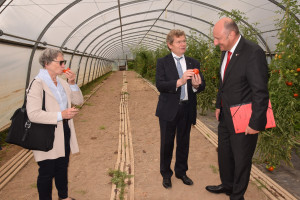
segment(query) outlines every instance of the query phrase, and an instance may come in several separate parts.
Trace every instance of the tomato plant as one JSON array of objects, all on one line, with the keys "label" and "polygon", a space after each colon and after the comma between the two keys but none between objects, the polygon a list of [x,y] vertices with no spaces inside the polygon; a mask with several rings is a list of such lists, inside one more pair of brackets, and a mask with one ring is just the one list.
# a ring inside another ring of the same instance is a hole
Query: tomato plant
[{"label": "tomato plant", "polygon": [[300,91],[300,82],[298,74],[298,68],[300,68],[300,44],[299,42],[300,28],[298,23],[292,14],[299,15],[300,13],[296,0],[283,0],[282,3],[286,9],[282,11],[282,19],[279,20],[276,25],[279,30],[278,37],[279,42],[276,46],[275,57],[271,62],[269,66],[270,72],[278,70],[279,73],[270,73],[269,84],[269,94],[276,123],[277,128],[268,129],[260,134],[257,149],[259,155],[260,161],[270,163],[269,165],[274,167],[278,165],[283,161],[292,167],[291,156],[292,158],[292,152],[298,148],[300,143],[300,105],[299,100],[297,97]]}]

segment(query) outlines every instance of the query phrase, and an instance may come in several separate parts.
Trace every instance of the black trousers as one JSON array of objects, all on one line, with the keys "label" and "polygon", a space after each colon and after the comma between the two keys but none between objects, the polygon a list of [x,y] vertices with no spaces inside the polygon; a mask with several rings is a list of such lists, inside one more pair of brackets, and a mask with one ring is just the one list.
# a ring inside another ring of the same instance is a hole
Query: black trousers
[{"label": "black trousers", "polygon": [[50,160],[46,160],[38,162],[39,168],[39,173],[37,181],[37,186],[39,194],[39,199],[42,200],[52,200],[52,182],[54,177],[56,187],[58,192],[58,196],[63,199],[68,197],[68,169],[70,150],[70,129],[67,122],[64,121],[63,125],[64,125],[65,152],[65,157],[61,157],[56,159]]},{"label": "black trousers", "polygon": [[220,118],[220,122],[218,128],[218,157],[220,174],[220,178],[223,186],[229,189],[232,189],[233,192],[230,197],[231,200],[244,200],[244,195],[248,186],[250,174],[252,163],[252,158],[257,144],[258,134],[246,135],[242,133],[237,134],[230,132],[225,122],[223,113],[221,112]]},{"label": "black trousers", "polygon": [[189,113],[188,104],[184,104],[179,106],[179,110],[174,120],[172,121],[166,121],[159,118],[160,125],[161,137],[160,160],[160,172],[163,178],[171,178],[173,172],[170,167],[173,152],[175,135],[176,135],[176,143],[177,141],[176,151],[175,174],[178,176],[186,175],[186,171],[188,170],[188,163],[189,145],[190,139],[191,121],[189,118]]}]

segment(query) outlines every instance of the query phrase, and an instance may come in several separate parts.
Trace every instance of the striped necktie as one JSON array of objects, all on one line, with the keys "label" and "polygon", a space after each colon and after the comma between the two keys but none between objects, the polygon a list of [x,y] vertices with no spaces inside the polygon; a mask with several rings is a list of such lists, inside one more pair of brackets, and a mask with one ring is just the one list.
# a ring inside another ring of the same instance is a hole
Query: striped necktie
[{"label": "striped necktie", "polygon": [[[175,57],[176,61],[177,59],[177,63],[176,65],[178,73],[180,78],[184,75],[183,74],[182,68],[180,63],[180,59],[182,59],[182,57],[178,58]],[[185,84],[181,86],[181,92],[180,99],[183,100],[185,96]]]}]

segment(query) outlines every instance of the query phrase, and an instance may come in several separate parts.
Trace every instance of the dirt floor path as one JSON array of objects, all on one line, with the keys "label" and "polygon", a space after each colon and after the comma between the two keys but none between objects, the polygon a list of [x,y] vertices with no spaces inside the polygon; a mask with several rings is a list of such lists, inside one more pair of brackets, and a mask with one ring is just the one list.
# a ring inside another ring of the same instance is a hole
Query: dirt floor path
[{"label": "dirt floor path", "polygon": [[[222,194],[218,195],[210,194],[205,190],[205,186],[209,184],[220,184],[217,166],[217,154],[216,149],[196,128],[192,127],[191,134],[191,138],[188,175],[194,180],[194,186],[185,186],[182,181],[172,177],[173,188],[168,190],[162,187],[162,178],[159,172],[159,160],[160,138],[158,119],[155,115],[155,111],[158,97],[157,93],[152,89],[134,72],[126,72],[126,77],[128,85],[129,101],[128,103],[134,154],[135,166],[135,182],[134,186],[135,190],[135,200],[192,200],[196,199],[201,200],[228,200],[228,196]],[[116,162],[117,157],[120,117],[119,109],[122,84],[123,72],[114,72],[102,85],[81,109],[80,114],[75,117],[75,126],[79,143],[80,153],[71,156],[69,171],[69,191],[70,195],[78,200],[105,200],[110,199],[111,191],[112,186],[108,174],[108,169],[113,169]],[[38,166],[33,159],[0,191],[0,200],[33,200],[38,199],[36,184]],[[251,182],[245,196],[246,199],[265,200],[268,198]],[[55,188],[53,191],[53,199],[58,198]]]}]

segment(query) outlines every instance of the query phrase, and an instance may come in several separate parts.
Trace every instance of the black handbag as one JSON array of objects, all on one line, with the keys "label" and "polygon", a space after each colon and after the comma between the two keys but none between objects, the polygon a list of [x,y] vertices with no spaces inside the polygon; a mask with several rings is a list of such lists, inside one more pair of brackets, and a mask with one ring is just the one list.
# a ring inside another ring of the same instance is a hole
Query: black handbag
[{"label": "black handbag", "polygon": [[[28,118],[26,109],[27,95],[28,94],[32,84],[35,78],[31,83],[25,97],[23,106],[15,111],[11,119],[11,125],[5,141],[8,143],[17,145],[22,147],[26,149],[33,150],[48,151],[52,149],[54,140],[54,135],[56,124],[45,124],[35,123],[31,122]],[[43,98],[42,109],[46,112],[45,105],[45,92],[43,89]]]}]

